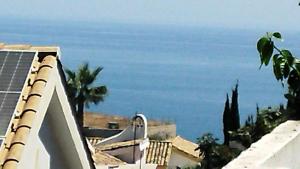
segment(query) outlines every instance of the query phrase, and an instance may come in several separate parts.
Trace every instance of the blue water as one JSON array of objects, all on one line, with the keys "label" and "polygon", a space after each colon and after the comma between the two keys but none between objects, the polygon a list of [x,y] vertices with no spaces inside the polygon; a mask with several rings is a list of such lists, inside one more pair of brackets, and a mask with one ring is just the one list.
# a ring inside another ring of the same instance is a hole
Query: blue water
[{"label": "blue water", "polygon": [[[92,67],[103,65],[104,69],[98,82],[107,85],[110,93],[103,103],[89,107],[91,111],[124,115],[130,117],[136,112],[143,112],[148,118],[161,119],[176,122],[178,134],[191,140],[195,140],[205,132],[211,132],[222,139],[222,115],[226,93],[231,91],[237,79],[239,79],[239,103],[242,123],[248,114],[255,113],[256,102],[261,107],[272,105],[278,105],[285,102],[282,95],[284,91],[280,84],[273,78],[272,69],[266,68],[259,69],[259,59],[256,50],[256,40],[265,32],[250,30],[231,30],[219,28],[188,28],[181,26],[131,25],[121,24],[71,23],[34,21],[2,21],[6,25],[0,27],[0,41],[8,43],[29,43],[37,45],[57,45],[61,47],[63,65],[69,68],[74,69],[84,61],[88,61]],[[300,40],[300,35],[292,32],[284,32],[286,39],[282,44],[298,54],[297,44]]]}]

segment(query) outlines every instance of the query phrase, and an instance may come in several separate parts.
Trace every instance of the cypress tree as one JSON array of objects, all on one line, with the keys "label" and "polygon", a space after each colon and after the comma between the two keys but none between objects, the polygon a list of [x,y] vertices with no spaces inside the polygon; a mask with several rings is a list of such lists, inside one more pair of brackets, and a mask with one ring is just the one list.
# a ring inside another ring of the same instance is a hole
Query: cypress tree
[{"label": "cypress tree", "polygon": [[232,131],[235,131],[239,129],[240,127],[240,119],[239,115],[238,100],[238,82],[237,82],[235,87],[236,88],[232,90],[231,108],[232,124]]},{"label": "cypress tree", "polygon": [[229,145],[229,135],[228,131],[230,131],[231,119],[230,105],[229,101],[228,92],[226,95],[226,100],[224,108],[223,117],[223,129],[224,141],[224,145]]}]

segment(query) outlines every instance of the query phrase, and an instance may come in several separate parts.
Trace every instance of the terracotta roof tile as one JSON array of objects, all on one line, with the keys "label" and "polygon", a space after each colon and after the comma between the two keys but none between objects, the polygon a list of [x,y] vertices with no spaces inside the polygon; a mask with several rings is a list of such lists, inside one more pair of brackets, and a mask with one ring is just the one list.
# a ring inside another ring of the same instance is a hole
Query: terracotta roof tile
[{"label": "terracotta roof tile", "polygon": [[[12,122],[15,122],[11,125],[18,126],[8,134],[6,134],[10,136],[5,139],[6,151],[0,150],[0,154],[2,153],[6,154],[3,157],[4,159],[0,161],[3,162],[3,169],[15,169],[21,157],[28,136],[39,104],[41,98],[44,91],[43,90],[47,82],[47,78],[51,71],[52,67],[54,67],[56,63],[56,56],[48,56],[43,59],[39,67],[46,67],[41,69],[40,68],[36,75],[35,79],[45,79],[45,81],[40,81],[32,85],[30,92],[27,97],[25,105],[23,106],[24,108],[20,115],[20,119]],[[24,93],[20,94],[24,96]]]},{"label": "terracotta roof tile", "polygon": [[190,156],[196,160],[199,161],[201,161],[202,157],[199,157],[200,152],[199,150],[195,151],[195,150],[198,146],[197,144],[182,138],[183,137],[178,136],[176,137],[171,140],[172,142],[173,148],[174,148]]},{"label": "terracotta roof tile", "polygon": [[99,145],[95,147],[96,151],[96,152],[100,150],[101,151],[115,150],[115,149],[128,147],[133,146],[139,145],[143,140],[131,140],[129,141],[119,142],[103,145]]},{"label": "terracotta roof tile", "polygon": [[167,166],[169,162],[172,150],[173,151],[178,151],[182,153],[196,161],[200,162],[202,159],[202,157],[199,157],[199,151],[195,151],[195,150],[198,146],[198,145],[194,143],[184,139],[179,136],[176,137],[170,140],[164,141],[159,141],[151,140],[150,143],[149,147],[147,148],[146,157],[146,163],[152,164],[156,164],[164,166]]},{"label": "terracotta roof tile", "polygon": [[120,165],[125,164],[127,163],[115,157],[101,151],[99,151],[93,155],[93,158],[97,166],[98,165]]},{"label": "terracotta roof tile", "polygon": [[155,141],[151,140],[149,146],[146,151],[146,163],[152,164],[156,164],[164,166],[167,166],[169,162],[171,154],[172,147],[172,143],[169,141]]},{"label": "terracotta roof tile", "polygon": [[99,142],[105,138],[97,137],[89,137],[87,138],[90,143],[93,147],[97,145],[99,143],[101,143]]},{"label": "terracotta roof tile", "polygon": [[[21,98],[16,105],[17,111],[12,122],[11,130],[6,134],[3,145],[0,150],[0,169],[15,169],[21,157],[28,136],[32,125],[32,123],[35,118],[36,112],[45,87],[47,82],[47,79],[52,68],[57,64],[57,60],[56,56],[49,55],[49,56],[44,57],[42,61],[38,63],[38,58],[34,59],[32,68],[34,71],[30,72],[28,76],[28,82],[23,89],[21,94]],[[31,50],[33,47],[36,50],[44,48],[37,48],[30,45],[6,45],[0,42],[0,49],[27,50]],[[39,67],[39,69],[36,68]]]}]

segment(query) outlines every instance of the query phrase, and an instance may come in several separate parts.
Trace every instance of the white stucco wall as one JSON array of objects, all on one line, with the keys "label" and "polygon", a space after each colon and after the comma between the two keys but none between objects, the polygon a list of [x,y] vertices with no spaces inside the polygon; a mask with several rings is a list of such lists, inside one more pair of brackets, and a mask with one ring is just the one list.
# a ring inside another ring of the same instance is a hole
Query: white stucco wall
[{"label": "white stucco wall", "polygon": [[189,158],[185,155],[180,152],[177,152],[179,151],[173,149],[171,155],[168,167],[166,168],[171,169],[176,169],[177,166],[183,168],[183,167],[194,166],[198,165],[198,162],[195,161]]},{"label": "white stucco wall", "polygon": [[81,138],[70,106],[63,86],[61,76],[60,76],[57,68],[53,70],[49,78],[41,100],[37,110],[37,114],[25,145],[24,151],[19,162],[18,169],[70,169],[68,168],[77,169],[90,169],[91,167]]},{"label": "white stucco wall", "polygon": [[59,141],[59,135],[55,134],[53,128],[53,122],[51,122],[49,118],[49,114],[47,114],[42,124],[42,126],[39,132],[39,133],[36,158],[40,160],[36,160],[36,168],[39,169],[65,169],[70,168],[65,157],[66,154],[64,152],[64,146],[59,144],[58,139]]},{"label": "white stucco wall", "polygon": [[243,168],[252,169],[300,169],[300,162],[299,158],[300,154],[300,121],[287,121],[274,129],[271,133],[266,135],[261,139],[257,142],[252,144],[250,148],[241,153],[241,155],[237,158],[224,167],[223,169],[239,169]]}]

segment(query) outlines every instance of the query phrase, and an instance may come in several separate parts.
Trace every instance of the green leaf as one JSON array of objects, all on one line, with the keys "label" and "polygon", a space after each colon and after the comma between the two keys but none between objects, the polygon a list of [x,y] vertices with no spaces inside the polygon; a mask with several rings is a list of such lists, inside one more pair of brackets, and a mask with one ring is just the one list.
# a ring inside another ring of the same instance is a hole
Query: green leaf
[{"label": "green leaf", "polygon": [[273,65],[274,63],[275,62],[276,62],[278,58],[280,55],[281,54],[274,54],[273,59]]},{"label": "green leaf", "polygon": [[290,68],[287,62],[284,64],[283,72],[284,78],[287,78],[290,72]]},{"label": "green leaf", "polygon": [[259,53],[261,53],[264,45],[269,42],[269,39],[267,37],[263,37],[259,39],[257,43],[257,49]]},{"label": "green leaf", "polygon": [[283,56],[287,61],[290,66],[292,66],[294,62],[294,58],[295,59],[292,55],[292,53],[288,50],[281,50],[281,52]]},{"label": "green leaf", "polygon": [[261,52],[261,56],[264,64],[267,66],[269,63],[271,57],[273,53],[274,48],[274,44],[273,41],[270,41],[264,45]]},{"label": "green leaf", "polygon": [[300,75],[300,62],[296,61],[294,64],[296,70],[299,75]]},{"label": "green leaf", "polygon": [[282,80],[283,78],[282,79],[283,74],[282,76],[280,61],[279,62],[278,56],[275,56],[273,59],[273,72],[275,76],[275,78],[278,80]]},{"label": "green leaf", "polygon": [[274,34],[273,32],[273,36],[278,39],[282,39],[282,37],[280,33],[279,32],[275,32]]},{"label": "green leaf", "polygon": [[300,78],[298,72],[296,70],[292,70],[290,73],[287,83],[289,84],[289,88],[293,90],[294,91],[295,91],[299,90],[300,82]]}]

